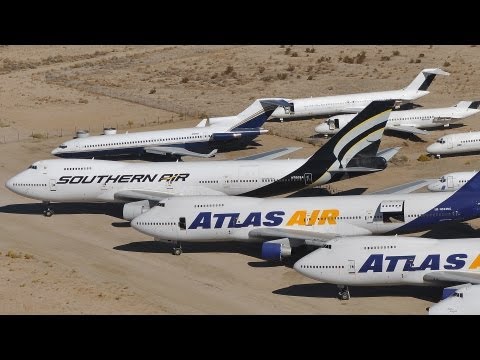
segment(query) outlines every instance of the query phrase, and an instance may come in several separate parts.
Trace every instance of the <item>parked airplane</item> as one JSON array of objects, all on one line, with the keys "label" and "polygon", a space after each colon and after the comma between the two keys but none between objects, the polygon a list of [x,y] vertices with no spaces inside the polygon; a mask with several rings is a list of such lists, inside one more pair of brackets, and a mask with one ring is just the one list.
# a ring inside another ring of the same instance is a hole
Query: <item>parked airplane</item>
[{"label": "parked airplane", "polygon": [[132,227],[161,241],[174,243],[174,254],[181,253],[178,242],[205,242],[228,241],[262,242],[262,257],[266,259],[280,259],[291,254],[293,248],[304,244],[320,246],[330,239],[340,236],[362,236],[376,234],[405,233],[425,230],[444,221],[466,221],[480,216],[480,174],[476,174],[469,182],[455,193],[431,193],[336,196],[292,198],[260,198],[219,196],[173,197],[165,199],[149,211],[133,219],[131,223]]},{"label": "parked airplane", "polygon": [[452,155],[475,152],[480,152],[480,133],[478,130],[477,132],[457,133],[446,135],[440,138],[434,143],[427,147],[427,152],[439,158],[442,155]]},{"label": "parked airplane", "polygon": [[435,304],[428,308],[429,315],[480,315],[480,285],[465,284],[457,289],[452,295]]},{"label": "parked airplane", "polygon": [[[419,129],[433,128],[442,126],[447,127],[452,123],[465,118],[476,114],[480,112],[480,101],[462,101],[454,106],[445,108],[418,109],[399,111],[393,111],[390,115],[388,122],[386,126],[386,130],[390,130],[422,135],[428,132]],[[315,128],[315,132],[325,135],[331,135],[336,133],[351,120],[355,116],[352,114],[343,114],[331,117]]]},{"label": "parked airplane", "polygon": [[378,100],[396,100],[396,106],[407,103],[429,94],[427,90],[436,75],[448,75],[450,74],[438,68],[423,69],[412,82],[406,87],[400,90],[351,94],[343,95],[303,98],[290,100],[290,106],[276,109],[271,116],[271,118],[288,119],[311,118],[315,116],[330,115],[340,113],[357,113],[368,105],[371,101]]},{"label": "parked airplane", "polygon": [[468,182],[478,171],[471,171],[467,172],[455,172],[446,174],[436,181],[432,183],[427,186],[428,190],[436,192],[441,191],[456,191]]},{"label": "parked airplane", "polygon": [[211,157],[216,153],[218,148],[224,149],[234,146],[238,147],[245,145],[259,135],[268,132],[261,127],[267,119],[278,106],[290,106],[284,99],[257,99],[246,109],[235,116],[219,117],[202,120],[196,127],[131,133],[94,136],[83,138],[75,138],[64,143],[52,151],[55,156],[66,158],[104,158],[129,155],[141,156],[147,154],[185,156]]},{"label": "parked airplane", "polygon": [[350,297],[348,285],[363,286],[418,285],[427,286],[445,286],[450,283],[480,283],[480,239],[435,239],[399,236],[364,236],[355,238],[339,238],[329,241],[325,245],[297,261],[294,266],[295,270],[310,278],[339,285],[339,298],[347,301]]},{"label": "parked airplane", "polygon": [[[150,208],[150,202],[158,201],[173,195],[228,195],[273,196],[344,179],[371,173],[385,169],[387,161],[396,154],[399,148],[387,149],[377,153],[385,125],[394,101],[373,102],[366,108],[345,128],[307,159],[263,160],[259,154],[242,161],[213,161],[150,163],[130,163],[89,159],[45,160],[34,163],[30,168],[15,176],[6,183],[7,188],[20,195],[48,202],[53,201],[61,202],[76,201],[94,202],[99,201],[115,201],[132,202],[124,207],[124,218],[130,220]],[[51,216],[53,212],[47,203],[46,216]],[[273,158],[272,152],[268,152],[264,157]]]}]

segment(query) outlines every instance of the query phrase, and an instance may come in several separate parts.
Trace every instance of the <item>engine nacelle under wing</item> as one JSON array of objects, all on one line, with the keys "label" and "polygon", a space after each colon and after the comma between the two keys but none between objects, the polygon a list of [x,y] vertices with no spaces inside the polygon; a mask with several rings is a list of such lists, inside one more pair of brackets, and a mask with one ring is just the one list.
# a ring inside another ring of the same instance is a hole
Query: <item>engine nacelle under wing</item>
[{"label": "engine nacelle under wing", "polygon": [[150,202],[147,200],[140,200],[142,201],[138,201],[125,204],[123,208],[123,218],[126,220],[130,221],[134,219],[136,217],[150,210],[151,206],[150,207]]}]

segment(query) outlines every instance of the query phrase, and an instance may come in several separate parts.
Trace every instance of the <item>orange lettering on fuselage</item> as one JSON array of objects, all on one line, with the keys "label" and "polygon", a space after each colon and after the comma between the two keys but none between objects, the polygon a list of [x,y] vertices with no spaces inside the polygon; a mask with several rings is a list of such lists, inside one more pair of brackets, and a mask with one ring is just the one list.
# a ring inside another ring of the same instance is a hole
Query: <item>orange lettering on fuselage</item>
[{"label": "orange lettering on fuselage", "polygon": [[292,226],[296,225],[307,226],[305,225],[311,226],[316,224],[319,225],[323,225],[327,222],[331,225],[336,225],[336,219],[339,215],[339,210],[335,209],[327,209],[322,211],[320,218],[318,216],[322,210],[313,210],[307,224],[306,220],[307,216],[307,210],[299,210],[295,212],[287,222],[286,226]]},{"label": "orange lettering on fuselage", "polygon": [[472,263],[469,268],[470,269],[478,269],[476,268],[480,267],[480,255],[478,255],[474,261]]}]

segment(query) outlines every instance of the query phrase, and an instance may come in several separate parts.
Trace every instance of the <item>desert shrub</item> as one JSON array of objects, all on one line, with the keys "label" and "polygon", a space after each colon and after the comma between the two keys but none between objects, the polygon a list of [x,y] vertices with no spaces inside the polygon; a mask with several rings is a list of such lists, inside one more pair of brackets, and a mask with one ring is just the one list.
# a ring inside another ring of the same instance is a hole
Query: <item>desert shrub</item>
[{"label": "desert shrub", "polygon": [[354,62],[354,58],[351,57],[347,55],[345,56],[344,56],[342,60],[344,63],[353,64]]},{"label": "desert shrub", "polygon": [[188,77],[182,77],[181,82],[182,83],[188,83],[189,79]]},{"label": "desert shrub", "polygon": [[409,63],[414,63],[414,59],[412,57],[409,61]]},{"label": "desert shrub", "polygon": [[88,100],[86,99],[81,98],[78,102],[83,104],[87,104],[88,102]]},{"label": "desert shrub", "polygon": [[309,75],[307,78],[307,80],[313,80],[313,75]]},{"label": "desert shrub", "polygon": [[291,64],[290,63],[286,70],[292,72],[295,68],[296,67]]},{"label": "desert shrub", "polygon": [[444,67],[447,67],[451,65],[451,63],[447,61],[446,60],[443,64]]},{"label": "desert shrub", "polygon": [[277,76],[278,79],[281,80],[285,80],[287,77],[287,73],[278,73]]},{"label": "desert shrub", "polygon": [[218,73],[214,73],[211,77],[211,79],[214,79],[218,77]]},{"label": "desert shrub", "polygon": [[232,73],[234,69],[233,66],[230,65],[228,66],[227,67],[223,74],[226,75],[230,74]]},{"label": "desert shrub", "polygon": [[273,77],[269,75],[268,76],[262,77],[261,80],[267,82],[272,81],[273,79]]},{"label": "desert shrub", "polygon": [[363,51],[359,53],[358,53],[355,58],[355,63],[360,64],[361,64],[365,61],[366,57],[366,53],[367,52]]},{"label": "desert shrub", "polygon": [[382,56],[381,59],[381,61],[389,61],[390,59],[390,57],[388,56]]},{"label": "desert shrub", "polygon": [[392,52],[392,56],[399,56],[400,54],[401,53],[397,50],[396,50]]},{"label": "desert shrub", "polygon": [[394,164],[397,165],[401,165],[406,163],[407,161],[408,163],[408,157],[405,155],[400,155],[396,154],[390,161]]},{"label": "desert shrub", "polygon": [[423,58],[425,55],[422,53],[421,52],[418,56],[418,58]]},{"label": "desert shrub", "polygon": [[286,48],[285,51],[285,55],[289,55],[291,52],[291,48]]},{"label": "desert shrub", "polygon": [[415,60],[415,63],[421,63],[421,58],[420,60],[419,58]]},{"label": "desert shrub", "polygon": [[149,94],[153,94],[156,93],[156,89],[154,88],[152,88],[149,92]]},{"label": "desert shrub", "polygon": [[298,53],[297,52],[293,52],[291,55],[291,57],[298,57]]},{"label": "desert shrub", "polygon": [[132,127],[134,123],[132,122],[134,121],[130,120],[127,122],[127,124],[129,127],[130,129]]},{"label": "desert shrub", "polygon": [[431,158],[430,156],[425,154],[421,154],[418,158],[417,161],[423,162],[427,161],[431,161],[432,160],[432,156]]},{"label": "desert shrub", "polygon": [[42,133],[32,133],[32,135],[30,135],[32,138],[37,139],[45,139],[46,137],[46,135]]},{"label": "desert shrub", "polygon": [[263,73],[265,71],[265,67],[261,66],[258,68],[259,73]]},{"label": "desert shrub", "polygon": [[21,254],[14,252],[16,251],[10,250],[9,250],[6,255],[8,257],[9,257],[13,259],[17,258],[21,258],[22,256]]},{"label": "desert shrub", "polygon": [[285,48],[285,45],[280,45],[280,48]]}]

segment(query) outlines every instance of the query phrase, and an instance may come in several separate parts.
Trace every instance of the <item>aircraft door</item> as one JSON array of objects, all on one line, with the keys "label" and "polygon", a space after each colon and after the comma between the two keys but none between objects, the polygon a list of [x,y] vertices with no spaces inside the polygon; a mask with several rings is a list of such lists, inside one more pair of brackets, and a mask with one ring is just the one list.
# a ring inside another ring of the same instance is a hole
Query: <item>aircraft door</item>
[{"label": "aircraft door", "polygon": [[230,189],[231,185],[231,181],[228,175],[225,175],[223,179],[223,185],[224,189]]},{"label": "aircraft door", "polygon": [[181,232],[186,233],[187,230],[186,225],[186,218],[184,217],[179,217],[178,222],[178,231]]},{"label": "aircraft door", "polygon": [[49,181],[49,185],[50,191],[56,191],[56,179],[50,179]]},{"label": "aircraft door", "polygon": [[367,210],[366,212],[365,219],[367,223],[373,223],[374,218],[374,214],[373,210]]},{"label": "aircraft door", "polygon": [[447,179],[447,187],[449,188],[453,188],[454,184],[453,183],[453,176],[448,176]]},{"label": "aircraft door", "polygon": [[355,261],[353,260],[348,260],[348,273],[351,274],[355,274]]},{"label": "aircraft door", "polygon": [[305,181],[305,185],[307,185],[312,184],[313,180],[312,179],[312,173],[305,173],[304,176]]}]

